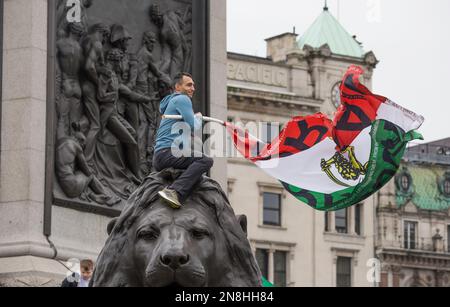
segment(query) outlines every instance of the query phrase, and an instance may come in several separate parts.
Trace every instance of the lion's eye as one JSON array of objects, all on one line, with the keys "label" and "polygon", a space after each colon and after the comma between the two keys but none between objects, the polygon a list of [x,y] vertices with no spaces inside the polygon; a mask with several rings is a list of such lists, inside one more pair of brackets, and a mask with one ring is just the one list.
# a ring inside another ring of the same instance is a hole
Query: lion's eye
[{"label": "lion's eye", "polygon": [[138,235],[139,240],[140,239],[147,240],[156,240],[159,236],[159,231],[155,230],[143,230],[145,231],[141,231]]},{"label": "lion's eye", "polygon": [[204,238],[210,235],[209,234],[206,230],[196,229],[192,229],[194,230],[191,230],[192,237],[199,240]]}]

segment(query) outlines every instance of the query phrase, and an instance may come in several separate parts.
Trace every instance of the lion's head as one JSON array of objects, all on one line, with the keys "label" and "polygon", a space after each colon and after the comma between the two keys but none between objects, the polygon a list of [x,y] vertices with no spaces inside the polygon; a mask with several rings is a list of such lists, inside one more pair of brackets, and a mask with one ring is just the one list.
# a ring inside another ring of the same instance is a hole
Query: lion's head
[{"label": "lion's head", "polygon": [[261,286],[261,275],[250,247],[246,234],[246,217],[236,217],[225,194],[216,182],[206,177],[197,185],[192,194],[180,210],[173,210],[161,200],[157,193],[172,182],[180,173],[172,169],[150,175],[141,186],[130,198],[126,207],[119,218],[113,221],[108,228],[110,235],[98,259],[96,268],[91,282],[92,286],[153,286],[157,287],[172,286],[197,287],[250,287]]}]

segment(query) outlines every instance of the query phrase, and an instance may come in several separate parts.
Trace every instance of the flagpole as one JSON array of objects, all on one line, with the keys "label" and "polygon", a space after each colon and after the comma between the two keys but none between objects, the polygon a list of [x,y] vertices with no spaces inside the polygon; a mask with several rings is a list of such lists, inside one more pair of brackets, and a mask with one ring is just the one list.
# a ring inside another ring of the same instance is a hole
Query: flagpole
[{"label": "flagpole", "polygon": [[[224,126],[226,125],[226,122],[221,120],[209,117],[202,117],[202,120],[206,122],[212,122],[217,123]],[[179,115],[162,115],[162,118],[165,119],[170,119],[181,120],[183,116]],[[252,136],[256,141],[263,144],[267,142],[265,142],[261,141],[261,140],[254,136]]]},{"label": "flagpole", "polygon": [[[202,121],[203,120],[207,122],[214,122],[223,125],[225,125],[225,122],[221,120],[209,117],[202,117]],[[181,120],[182,118],[182,116],[180,115],[163,115],[162,118],[165,119],[170,119]]]}]

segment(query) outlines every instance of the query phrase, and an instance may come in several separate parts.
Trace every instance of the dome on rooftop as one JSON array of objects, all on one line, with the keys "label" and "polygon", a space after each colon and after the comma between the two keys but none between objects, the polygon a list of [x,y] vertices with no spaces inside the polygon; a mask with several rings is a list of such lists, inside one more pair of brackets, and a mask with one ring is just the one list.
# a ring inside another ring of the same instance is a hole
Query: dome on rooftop
[{"label": "dome on rooftop", "polygon": [[298,43],[299,48],[303,49],[306,44],[314,48],[319,48],[327,43],[333,54],[354,57],[363,58],[365,53],[362,47],[353,36],[349,34],[334,16],[329,12],[326,6],[321,14],[304,34],[299,38]]}]

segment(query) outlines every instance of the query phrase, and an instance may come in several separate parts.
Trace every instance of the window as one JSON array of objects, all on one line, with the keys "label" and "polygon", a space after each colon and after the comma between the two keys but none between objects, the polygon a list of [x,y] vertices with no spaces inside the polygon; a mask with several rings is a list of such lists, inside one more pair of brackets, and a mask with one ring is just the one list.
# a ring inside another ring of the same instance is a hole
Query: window
[{"label": "window", "polygon": [[325,226],[325,232],[329,232],[330,231],[329,222],[329,212],[325,212],[324,216],[325,218],[325,222],[324,220]]},{"label": "window", "polygon": [[270,143],[273,139],[279,135],[280,131],[280,127],[281,127],[279,123],[269,123],[265,122],[261,124],[261,140],[266,143]]},{"label": "window", "polygon": [[257,249],[256,252],[256,259],[259,267],[261,271],[262,276],[267,279],[268,277],[268,269],[269,255],[268,250],[261,249]]},{"label": "window", "polygon": [[447,250],[450,254],[450,225],[448,225],[447,230]]},{"label": "window", "polygon": [[339,287],[351,287],[351,270],[352,272],[351,266],[352,258],[344,257],[339,257],[337,258],[336,269],[337,274],[336,281],[336,286]]},{"label": "window", "polygon": [[362,210],[362,206],[361,204],[357,204],[354,209],[355,211],[355,232],[357,235],[361,235],[361,221],[362,215],[361,217]]},{"label": "window", "polygon": [[417,222],[405,221],[404,224],[404,248],[409,249],[416,249],[416,236],[417,226]]},{"label": "window", "polygon": [[348,233],[347,220],[347,209],[341,209],[343,210],[336,211],[335,214],[335,221],[336,231],[339,233]]},{"label": "window", "polygon": [[[259,267],[261,271],[262,276],[271,282],[278,287],[286,287],[288,283],[287,280],[287,273],[288,267],[287,263],[289,252],[286,251],[262,249],[256,249],[255,257]],[[273,269],[269,273],[269,267]],[[272,263],[268,264],[270,260]]]},{"label": "window", "polygon": [[403,175],[401,178],[401,186],[402,190],[406,192],[407,191],[408,191],[410,187],[410,183],[409,178],[407,175]]},{"label": "window", "polygon": [[444,186],[444,193],[446,196],[450,196],[450,181],[448,178],[446,181],[445,179]]},{"label": "window", "polygon": [[271,193],[263,193],[263,225],[281,226],[281,194]]},{"label": "window", "polygon": [[274,254],[274,282],[275,286],[280,287],[286,287],[287,283],[286,281],[287,263],[286,259],[287,259],[287,252],[277,251]]}]

